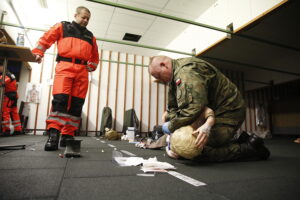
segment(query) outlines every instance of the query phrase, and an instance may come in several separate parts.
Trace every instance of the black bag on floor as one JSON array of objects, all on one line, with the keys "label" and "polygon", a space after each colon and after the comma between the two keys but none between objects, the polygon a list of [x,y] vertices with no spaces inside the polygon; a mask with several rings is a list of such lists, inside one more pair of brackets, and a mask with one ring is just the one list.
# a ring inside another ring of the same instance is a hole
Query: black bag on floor
[{"label": "black bag on floor", "polygon": [[123,127],[122,132],[126,134],[126,132],[129,126],[130,127],[134,127],[136,131],[135,134],[136,135],[138,134],[139,126],[139,121],[136,114],[134,109],[130,109],[126,111],[125,110],[124,116]]},{"label": "black bag on floor", "polygon": [[112,111],[110,107],[104,107],[102,111],[101,125],[100,128],[100,135],[104,135],[105,133],[105,128],[107,128],[111,129],[112,127]]}]

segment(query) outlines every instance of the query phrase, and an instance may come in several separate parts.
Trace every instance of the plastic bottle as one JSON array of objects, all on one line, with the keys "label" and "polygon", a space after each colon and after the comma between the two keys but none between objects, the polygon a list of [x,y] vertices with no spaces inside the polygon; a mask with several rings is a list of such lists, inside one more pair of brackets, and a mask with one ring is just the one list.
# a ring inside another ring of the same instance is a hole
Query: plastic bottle
[{"label": "plastic bottle", "polygon": [[20,46],[24,46],[24,33],[22,32],[23,33],[18,33],[17,42],[17,44],[15,45]]}]

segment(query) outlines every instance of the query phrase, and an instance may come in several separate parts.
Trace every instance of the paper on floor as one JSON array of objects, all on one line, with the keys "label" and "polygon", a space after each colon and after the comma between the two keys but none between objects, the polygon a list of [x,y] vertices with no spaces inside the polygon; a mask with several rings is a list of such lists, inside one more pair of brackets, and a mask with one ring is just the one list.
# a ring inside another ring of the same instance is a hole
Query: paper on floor
[{"label": "paper on floor", "polygon": [[114,157],[114,159],[120,167],[121,166],[137,166],[142,164],[143,160],[143,158],[139,157]]}]

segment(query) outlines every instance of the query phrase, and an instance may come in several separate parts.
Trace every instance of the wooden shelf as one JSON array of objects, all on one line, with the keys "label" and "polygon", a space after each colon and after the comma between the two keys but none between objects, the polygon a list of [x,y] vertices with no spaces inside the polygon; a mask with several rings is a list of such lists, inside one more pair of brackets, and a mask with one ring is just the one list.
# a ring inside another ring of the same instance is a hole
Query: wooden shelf
[{"label": "wooden shelf", "polygon": [[2,58],[6,58],[9,60],[19,61],[30,62],[35,62],[35,58],[30,49],[26,47],[16,46],[17,45],[0,44],[0,57]]},{"label": "wooden shelf", "polygon": [[7,39],[8,44],[0,44],[0,58],[7,58],[10,60],[23,62],[23,66],[27,68],[29,70],[31,70],[31,67],[28,62],[36,62],[35,59],[35,58],[31,51],[28,47],[16,46],[15,43],[5,30],[6,29],[1,29],[1,30],[5,35]]}]

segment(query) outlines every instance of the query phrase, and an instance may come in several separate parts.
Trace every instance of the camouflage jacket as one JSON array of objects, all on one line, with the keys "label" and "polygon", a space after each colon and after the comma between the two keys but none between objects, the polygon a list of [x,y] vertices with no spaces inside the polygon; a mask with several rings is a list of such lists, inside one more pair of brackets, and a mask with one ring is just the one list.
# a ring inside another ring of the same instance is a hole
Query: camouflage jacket
[{"label": "camouflage jacket", "polygon": [[[170,121],[168,128],[172,132],[181,127],[193,123],[201,113],[204,107],[208,107],[215,111],[216,123],[222,123],[232,125],[237,125],[238,118],[242,117],[245,109],[244,101],[235,84],[231,82],[228,78],[217,69],[209,63],[200,59],[192,57],[193,58],[183,58],[172,61],[173,76],[171,82],[169,83],[168,100],[168,114],[165,120]],[[239,110],[243,110],[242,114],[235,115]]]}]

